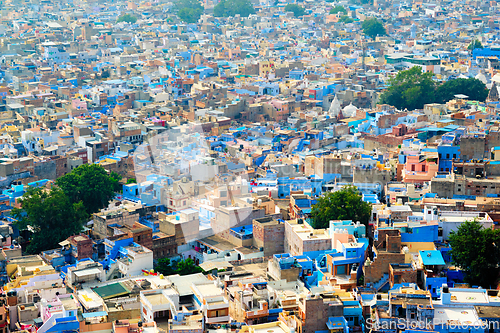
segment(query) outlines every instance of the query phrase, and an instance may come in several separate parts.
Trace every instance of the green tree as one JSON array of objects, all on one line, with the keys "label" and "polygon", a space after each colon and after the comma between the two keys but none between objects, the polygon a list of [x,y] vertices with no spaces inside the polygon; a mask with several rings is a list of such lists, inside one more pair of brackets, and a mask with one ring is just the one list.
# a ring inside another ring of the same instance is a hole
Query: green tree
[{"label": "green tree", "polygon": [[204,8],[201,3],[197,0],[177,0],[174,5],[174,10],[177,10],[177,16],[182,20],[188,23],[196,23],[199,19],[204,10]]},{"label": "green tree", "polygon": [[468,50],[472,50],[471,51],[477,48],[482,49],[483,49],[483,45],[482,44],[478,39],[475,39],[469,44],[468,49]]},{"label": "green tree", "polygon": [[475,220],[473,221],[466,221],[459,226],[456,232],[452,231],[449,237],[449,243],[451,247],[451,252],[452,262],[463,270],[465,274],[464,278],[466,282],[472,285],[479,285],[485,288],[495,288],[496,284],[496,280],[500,271],[499,269],[500,259],[500,230],[487,229],[483,228],[479,222]]},{"label": "green tree", "polygon": [[435,102],[443,104],[452,99],[458,94],[463,94],[468,96],[470,100],[474,100],[484,102],[487,97],[489,92],[485,84],[479,80],[474,78],[465,79],[461,78],[449,80],[438,86],[436,90],[436,97]]},{"label": "green tree", "polygon": [[343,15],[339,18],[338,22],[343,23],[352,23],[354,20],[350,17],[347,15]]},{"label": "green tree", "polygon": [[347,14],[347,10],[342,6],[340,5],[338,5],[334,7],[330,10],[330,14],[336,14],[341,12],[345,14]]},{"label": "green tree", "polygon": [[297,4],[287,4],[285,7],[285,12],[293,12],[294,16],[297,17],[303,16],[305,14],[305,10],[304,7]]},{"label": "green tree", "polygon": [[21,230],[29,229],[33,232],[30,243],[25,251],[31,254],[36,254],[42,251],[52,249],[59,247],[58,243],[75,234],[79,233],[87,215],[82,202],[72,203],[62,190],[54,186],[49,190],[39,187],[31,187],[27,191],[20,199],[21,208],[13,208],[12,215],[16,220],[15,225]]},{"label": "green tree", "polygon": [[359,221],[367,226],[371,215],[371,206],[369,203],[362,201],[362,197],[358,192],[357,187],[348,185],[344,187],[340,190],[335,192],[328,192],[323,196],[319,198],[316,204],[312,207],[311,214],[313,221],[313,227],[318,229],[329,227],[329,220],[346,220]]},{"label": "green tree", "polygon": [[221,0],[214,8],[214,16],[219,17],[232,17],[238,14],[242,17],[247,17],[251,14],[255,14],[255,10],[252,4],[249,0]]},{"label": "green tree", "polygon": [[137,21],[137,17],[134,16],[130,14],[124,14],[120,16],[119,16],[116,22],[118,23],[120,22],[135,23]]},{"label": "green tree", "polygon": [[128,178],[126,183],[128,184],[132,184],[137,183],[135,178]]},{"label": "green tree", "polygon": [[113,181],[113,190],[116,192],[121,192],[122,190],[122,185],[120,182],[122,178],[122,176],[114,171],[111,171],[109,176]]},{"label": "green tree", "polygon": [[408,70],[401,71],[394,77],[389,80],[389,88],[384,91],[380,98],[380,103],[384,104],[388,104],[400,109],[406,109],[411,110],[418,109],[422,109],[425,104],[434,102],[435,90],[435,83],[432,79],[433,74],[430,72],[422,73],[420,66],[415,66]]},{"label": "green tree", "polygon": [[158,273],[162,274],[165,276],[177,274],[169,258],[161,258],[157,260],[157,264],[154,268],[154,271]]},{"label": "green tree", "polygon": [[373,39],[378,36],[385,35],[386,35],[386,30],[385,28],[380,21],[375,18],[370,18],[364,21],[363,21],[362,25],[363,33]]},{"label": "green tree", "polygon": [[195,264],[195,262],[190,258],[186,259],[185,259],[178,261],[177,266],[176,273],[180,275],[187,275],[197,273],[202,273],[203,269]]},{"label": "green tree", "polygon": [[84,164],[74,169],[69,173],[57,179],[56,183],[64,192],[68,197],[71,203],[77,203],[81,201],[89,215],[98,211],[103,208],[107,207],[111,199],[115,196],[116,180],[109,175],[103,167],[97,164]]}]

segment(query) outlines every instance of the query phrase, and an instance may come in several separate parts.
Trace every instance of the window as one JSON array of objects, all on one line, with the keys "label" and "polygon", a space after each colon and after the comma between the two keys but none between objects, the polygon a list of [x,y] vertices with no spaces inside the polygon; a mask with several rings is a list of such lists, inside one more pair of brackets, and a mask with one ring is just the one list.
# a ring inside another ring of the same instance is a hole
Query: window
[{"label": "window", "polygon": [[456,158],[456,154],[453,154],[453,158],[455,159]]},{"label": "window", "polygon": [[411,167],[411,171],[415,171],[415,166],[414,163]]},{"label": "window", "polygon": [[450,154],[446,154],[446,158],[449,159],[450,158]]}]

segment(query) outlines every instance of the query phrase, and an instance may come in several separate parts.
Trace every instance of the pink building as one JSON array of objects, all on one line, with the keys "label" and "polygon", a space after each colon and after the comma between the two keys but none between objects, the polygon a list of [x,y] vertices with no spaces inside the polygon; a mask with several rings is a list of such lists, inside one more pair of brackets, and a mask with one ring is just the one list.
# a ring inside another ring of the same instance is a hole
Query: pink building
[{"label": "pink building", "polygon": [[290,113],[289,105],[290,105],[289,101],[285,100],[279,100],[275,99],[270,102],[270,103],[276,110],[276,117],[274,117],[276,121],[278,121],[287,120]]},{"label": "pink building", "polygon": [[429,181],[435,176],[438,170],[438,165],[435,160],[428,158],[417,156],[408,156],[403,171],[403,182],[408,183],[421,183]]},{"label": "pink building", "polygon": [[87,104],[86,102],[79,99],[73,99],[72,102],[72,107],[77,110],[87,111]]}]

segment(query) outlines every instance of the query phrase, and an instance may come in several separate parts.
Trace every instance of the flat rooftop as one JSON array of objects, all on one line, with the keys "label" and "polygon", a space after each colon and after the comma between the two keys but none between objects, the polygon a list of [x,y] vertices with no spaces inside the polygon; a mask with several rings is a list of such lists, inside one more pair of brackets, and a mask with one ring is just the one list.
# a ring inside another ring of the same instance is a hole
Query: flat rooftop
[{"label": "flat rooftop", "polygon": [[208,283],[206,284],[202,284],[196,285],[196,287],[199,291],[203,297],[212,296],[218,296],[223,294],[221,289],[217,287],[212,283]]},{"label": "flat rooftop", "polygon": [[181,296],[193,295],[193,290],[192,292],[191,286],[194,282],[196,284],[200,283],[209,282],[208,278],[202,273],[193,274],[182,276],[178,275],[168,276],[166,279],[173,283],[176,288]]},{"label": "flat rooftop", "polygon": [[478,322],[479,319],[474,308],[456,307],[451,308],[436,308],[434,313],[434,319],[442,325],[450,324],[473,325]]},{"label": "flat rooftop", "polygon": [[167,298],[161,293],[157,293],[159,294],[145,295],[145,297],[151,304],[153,306],[164,304],[168,304],[169,302]]},{"label": "flat rooftop", "polygon": [[483,319],[496,318],[500,318],[500,307],[496,306],[475,306],[475,309],[477,313],[479,318]]},{"label": "flat rooftop", "polygon": [[451,288],[450,290],[451,298],[451,302],[471,304],[484,304],[489,302],[488,295],[480,290],[476,291],[472,291],[469,289],[464,289],[462,290],[458,288]]},{"label": "flat rooftop", "polygon": [[119,282],[118,283],[114,283],[100,287],[94,289],[94,292],[99,295],[102,299],[106,300],[107,299],[121,296],[128,295],[130,292],[123,283]]}]

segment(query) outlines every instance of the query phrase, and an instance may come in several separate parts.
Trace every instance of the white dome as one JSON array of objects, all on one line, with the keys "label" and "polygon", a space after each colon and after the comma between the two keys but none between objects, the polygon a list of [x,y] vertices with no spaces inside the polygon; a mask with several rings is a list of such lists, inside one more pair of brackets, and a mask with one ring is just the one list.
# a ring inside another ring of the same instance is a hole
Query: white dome
[{"label": "white dome", "polygon": [[357,111],[357,107],[356,107],[350,103],[349,105],[344,108],[342,112],[345,118],[350,118],[355,116]]},{"label": "white dome", "polygon": [[340,102],[338,101],[337,96],[335,96],[333,101],[332,102],[328,112],[331,117],[336,117],[340,114],[341,108]]},{"label": "white dome", "polygon": [[487,81],[486,76],[482,73],[480,73],[476,75],[475,78],[476,79],[480,81],[484,84],[487,84]]}]

